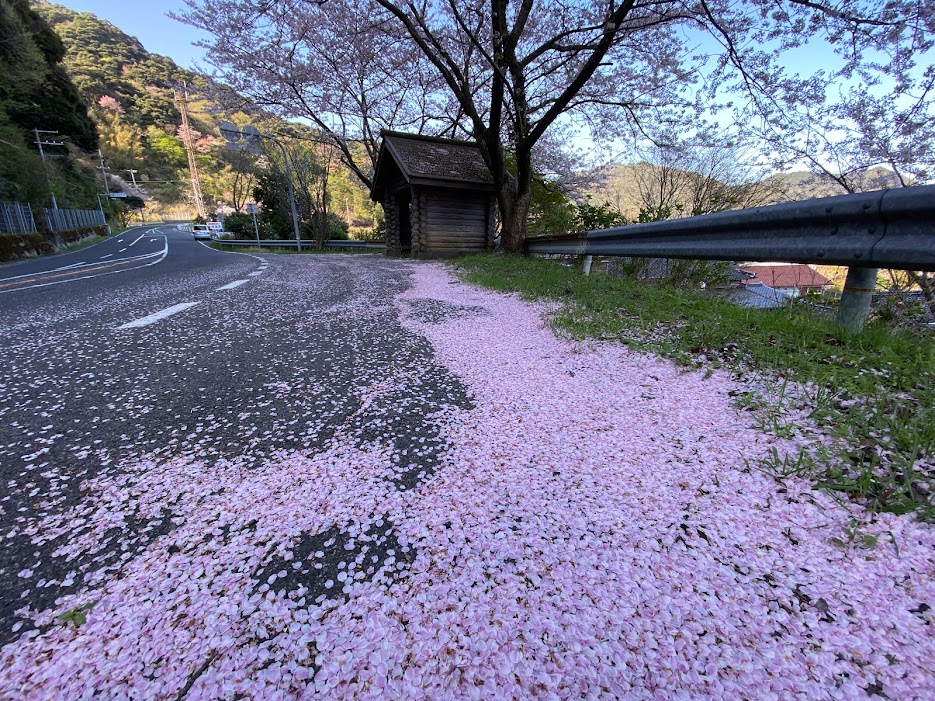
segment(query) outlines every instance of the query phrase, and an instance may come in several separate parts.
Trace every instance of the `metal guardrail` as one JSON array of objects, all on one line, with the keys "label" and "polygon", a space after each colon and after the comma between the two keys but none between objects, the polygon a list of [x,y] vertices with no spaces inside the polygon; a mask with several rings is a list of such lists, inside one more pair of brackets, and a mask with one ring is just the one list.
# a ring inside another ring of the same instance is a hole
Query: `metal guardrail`
[{"label": "metal guardrail", "polygon": [[[358,249],[385,250],[385,243],[377,242],[350,240],[328,240],[323,243],[326,248],[347,248]],[[217,238],[212,242],[237,247],[258,247],[257,239],[241,240],[223,239]],[[260,240],[259,247],[287,248],[296,248],[296,240]],[[314,251],[316,244],[315,240],[301,240],[302,246]]]},{"label": "metal guardrail", "polygon": [[586,232],[578,234],[529,238],[526,242],[527,252],[537,254],[560,254],[807,263],[859,267],[935,271],[935,184],[831,197]]}]

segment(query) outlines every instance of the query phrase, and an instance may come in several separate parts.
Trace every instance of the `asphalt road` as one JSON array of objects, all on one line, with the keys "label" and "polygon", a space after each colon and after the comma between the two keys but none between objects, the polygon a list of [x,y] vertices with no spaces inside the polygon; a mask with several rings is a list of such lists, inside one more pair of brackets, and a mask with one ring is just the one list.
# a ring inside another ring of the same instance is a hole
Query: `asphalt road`
[{"label": "asphalt road", "polygon": [[588,348],[555,336],[536,309],[516,298],[464,286],[436,266],[369,255],[251,255],[213,250],[170,228],[144,229],[74,254],[0,268],[0,574],[0,699],[573,698],[933,698],[933,535],[930,526],[888,513],[865,523],[803,479],[778,480],[751,466],[799,445],[763,433],[731,401],[741,386],[723,373],[691,372],[608,343]]},{"label": "asphalt road", "polygon": [[127,231],[119,236],[108,239],[98,245],[64,254],[33,259],[0,268],[0,294],[11,292],[50,287],[82,280],[121,274],[156,265],[164,261],[168,255],[168,232],[174,227],[138,227]]},{"label": "asphalt road", "polygon": [[[122,565],[154,539],[172,529],[171,513],[124,528],[105,538],[105,547],[77,558],[59,552],[65,536],[43,538],[39,517],[63,512],[83,499],[91,479],[145,459],[160,462],[187,455],[206,461],[261,460],[278,450],[297,450],[312,456],[338,429],[362,443],[388,435],[393,450],[413,457],[397,474],[398,486],[406,489],[431,470],[444,443],[430,416],[444,406],[470,404],[458,380],[432,362],[430,344],[401,327],[391,299],[409,284],[406,267],[378,256],[261,256],[215,251],[170,226],[139,228],[82,251],[0,267],[0,562],[0,646],[29,630],[17,610],[47,610],[58,597],[78,591],[89,572],[119,577]],[[361,389],[383,381],[390,365],[398,375],[393,389],[365,408],[361,406]],[[331,569],[326,561],[322,581]]]}]

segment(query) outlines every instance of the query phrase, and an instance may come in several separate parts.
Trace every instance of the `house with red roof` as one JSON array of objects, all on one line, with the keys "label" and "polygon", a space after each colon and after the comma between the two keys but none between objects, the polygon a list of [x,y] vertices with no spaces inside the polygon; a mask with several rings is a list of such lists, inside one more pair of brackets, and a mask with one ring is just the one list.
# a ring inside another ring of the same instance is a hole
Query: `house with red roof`
[{"label": "house with red roof", "polygon": [[743,280],[743,285],[761,284],[780,292],[791,298],[797,298],[813,291],[820,292],[830,286],[831,281],[808,265],[804,264],[748,264],[737,268],[742,272],[751,276]]}]

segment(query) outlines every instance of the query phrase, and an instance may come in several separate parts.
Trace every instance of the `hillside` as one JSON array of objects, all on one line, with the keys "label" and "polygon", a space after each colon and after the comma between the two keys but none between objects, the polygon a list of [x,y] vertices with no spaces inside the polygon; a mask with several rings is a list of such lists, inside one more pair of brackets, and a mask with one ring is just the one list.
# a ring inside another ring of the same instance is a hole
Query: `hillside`
[{"label": "hillside", "polygon": [[[196,98],[207,83],[202,77],[179,67],[169,58],[149,53],[136,38],[89,13],[81,13],[47,2],[33,2],[34,8],[60,36],[66,49],[64,65],[98,126],[100,146],[112,177],[111,190],[127,189],[131,168],[151,206],[156,209],[188,203],[190,189],[187,159],[180,133],[181,116],[173,100],[175,87],[187,85]],[[205,137],[213,127],[209,104],[195,99],[190,107],[199,167],[204,173],[205,198],[212,201],[223,197],[223,185],[215,181],[224,168],[214,147],[213,137]]]},{"label": "hillside", "polygon": [[[47,22],[33,11],[25,0],[0,0],[0,198],[31,202],[37,215],[42,206],[48,206],[53,192],[63,206],[90,206],[95,202],[93,170],[82,157],[82,151],[97,149],[98,135],[79,93],[62,63],[67,49]],[[40,130],[47,145],[46,164],[42,163],[35,146],[35,129]],[[67,144],[57,136],[68,136]]]},{"label": "hillside", "polygon": [[[771,176],[770,179],[776,182],[780,194],[776,201],[796,201],[805,199],[846,194],[842,186],[828,176],[805,171],[797,171],[789,173],[782,173]],[[895,188],[902,186],[893,172],[882,167],[875,167],[866,170],[857,179],[861,184],[863,190],[869,190]]]},{"label": "hillside", "polygon": [[[668,187],[675,190],[673,198],[683,204],[690,199],[688,193],[679,191],[680,184],[688,181],[692,174],[687,171],[675,170],[667,175],[669,183],[661,184],[657,166],[644,162],[610,167],[603,172],[587,194],[592,200],[600,203],[608,202],[630,219],[636,219],[640,210],[644,205],[641,193],[647,186]],[[758,197],[750,204],[769,204],[846,194],[842,187],[830,177],[806,171],[795,171],[770,175],[759,183]],[[894,174],[880,166],[868,170],[861,178],[867,190],[895,187],[900,185]]]},{"label": "hillside", "polygon": [[[191,181],[176,90],[183,88],[187,92],[192,141],[207,212],[230,207],[239,211],[251,199],[265,161],[226,151],[216,131],[218,122],[230,119],[241,125],[253,121],[265,131],[294,134],[298,143],[315,141],[315,134],[302,125],[288,124],[270,116],[232,113],[213,98],[223,91],[206,77],[177,66],[172,59],[148,52],[138,39],[90,13],[82,13],[42,0],[34,0],[33,7],[61,38],[65,48],[64,65],[97,124],[101,147],[109,173],[111,189],[141,194],[147,201],[147,210],[156,215],[193,216]],[[328,204],[345,220],[359,225],[374,221],[374,208],[366,193],[334,158],[330,160]],[[136,190],[131,185],[134,177],[140,189]]]}]

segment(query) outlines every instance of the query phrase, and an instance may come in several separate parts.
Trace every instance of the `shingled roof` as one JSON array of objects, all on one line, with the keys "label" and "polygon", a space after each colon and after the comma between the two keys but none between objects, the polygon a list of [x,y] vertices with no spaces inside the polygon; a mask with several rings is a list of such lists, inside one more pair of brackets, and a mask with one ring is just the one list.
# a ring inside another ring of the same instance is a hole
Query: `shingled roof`
[{"label": "shingled roof", "polygon": [[382,144],[378,158],[371,197],[379,200],[391,167],[389,163],[390,159],[399,170],[408,184],[493,191],[493,179],[477,145],[471,142],[409,134],[384,130],[381,134]]},{"label": "shingled roof", "polygon": [[739,267],[742,272],[753,273],[753,277],[746,280],[744,284],[760,283],[775,289],[797,288],[801,289],[820,288],[830,285],[830,280],[806,264],[788,264],[782,265],[760,264]]}]

